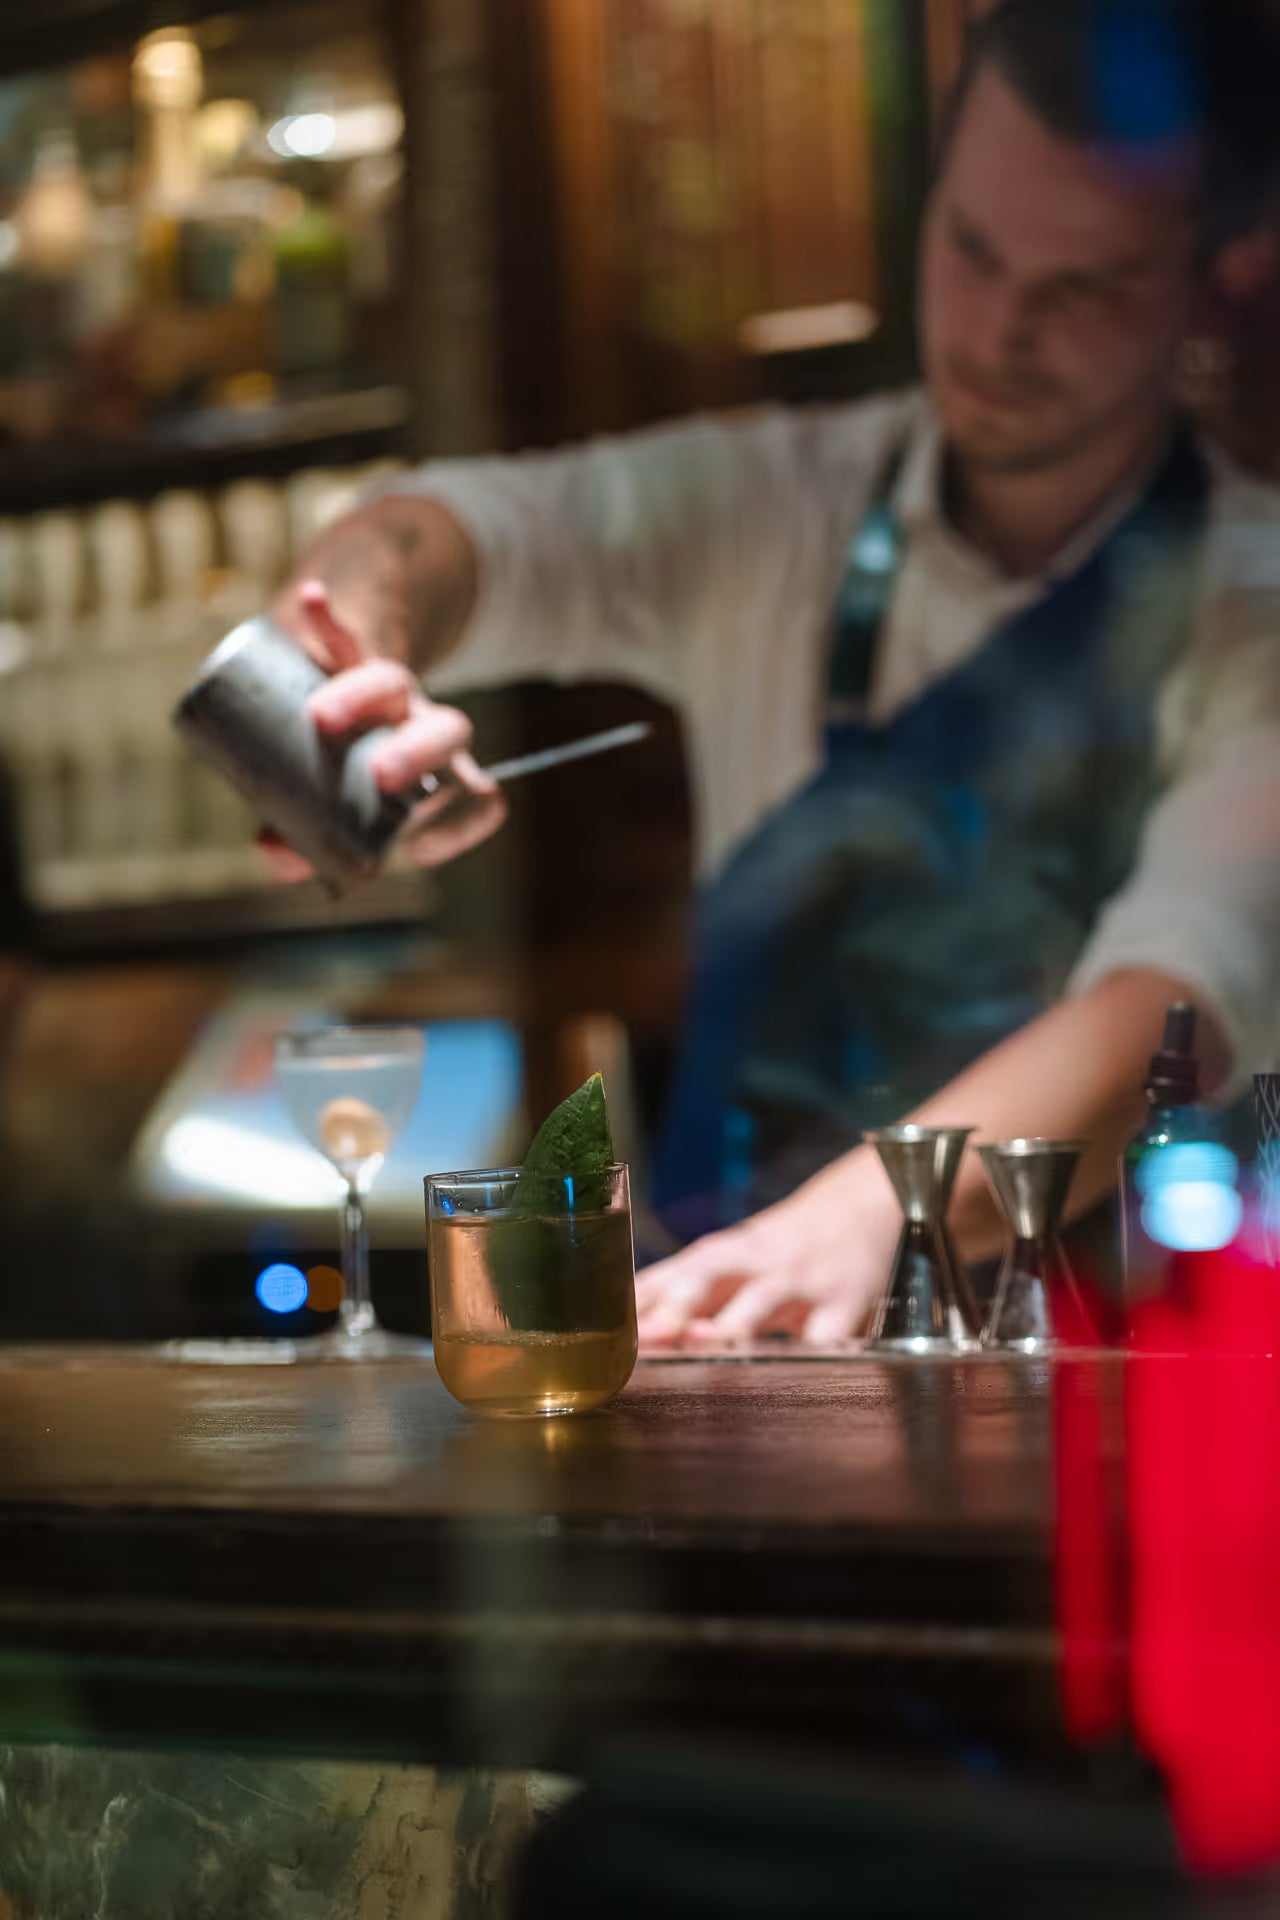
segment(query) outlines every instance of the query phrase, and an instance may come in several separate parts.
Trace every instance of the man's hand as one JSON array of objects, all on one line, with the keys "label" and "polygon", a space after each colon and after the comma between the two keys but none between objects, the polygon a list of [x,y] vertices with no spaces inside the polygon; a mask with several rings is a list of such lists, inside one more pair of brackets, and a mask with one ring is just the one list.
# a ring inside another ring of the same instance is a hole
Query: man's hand
[{"label": "man's hand", "polygon": [[[785,1201],[732,1230],[714,1235],[642,1274],[636,1283],[641,1337],[646,1346],[742,1341],[778,1331],[800,1334],[809,1344],[830,1345],[850,1337],[865,1323],[891,1267],[901,1219],[888,1182],[872,1151],[863,1147],[838,1160]],[[976,1061],[907,1118],[924,1127],[973,1126],[976,1140],[1036,1136],[1089,1142],[1071,1190],[1071,1217],[1082,1213],[1114,1188],[1116,1159],[1142,1116],[1142,1079],[1169,1006],[1182,999],[1200,1005],[1199,1048],[1204,1086],[1212,1094],[1230,1071],[1231,1055],[1216,1017],[1188,981],[1154,970],[1136,968],[1119,971],[1056,1006]],[[968,1152],[957,1177],[949,1223],[961,1260],[988,1258],[1000,1248],[1004,1229],[976,1154]]]},{"label": "man's hand", "polygon": [[[310,699],[309,710],[319,732],[336,735],[383,725],[391,730],[371,761],[381,790],[391,793],[412,788],[428,775],[441,779],[441,788],[415,810],[400,837],[416,864],[431,868],[446,863],[488,838],[506,819],[506,804],[497,786],[480,769],[470,753],[471,724],[461,712],[429,700],[404,661],[367,654],[355,632],[336,618],[324,583],[305,579],[289,592],[287,611],[290,628],[300,644],[332,677]],[[264,834],[262,843],[278,880],[302,880],[312,873],[308,863],[272,835]]]},{"label": "man's hand", "polygon": [[736,1227],[708,1237],[638,1276],[637,1295],[641,1343],[647,1347],[736,1344],[778,1333],[797,1335],[807,1344],[826,1347],[849,1341],[864,1328],[890,1271],[901,1222],[891,1190],[873,1155],[863,1148],[834,1164],[784,1201]]}]

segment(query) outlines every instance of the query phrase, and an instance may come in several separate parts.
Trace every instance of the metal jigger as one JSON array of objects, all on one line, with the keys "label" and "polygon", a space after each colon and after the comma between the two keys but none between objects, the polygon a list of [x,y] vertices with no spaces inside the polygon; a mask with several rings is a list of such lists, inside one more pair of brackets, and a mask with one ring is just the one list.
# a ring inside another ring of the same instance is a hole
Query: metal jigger
[{"label": "metal jigger", "polygon": [[1068,1193],[1084,1148],[1083,1143],[1026,1139],[979,1147],[979,1153],[997,1201],[1011,1228],[1014,1239],[1003,1260],[982,1342],[985,1349],[1011,1349],[1034,1354],[1056,1345],[1050,1310],[1051,1299],[1059,1290],[1073,1296],[1078,1324],[1088,1327],[1089,1320],[1060,1240],[1060,1227]]},{"label": "metal jigger", "polygon": [[868,1344],[875,1349],[926,1354],[956,1351],[976,1343],[980,1321],[967,1280],[954,1255],[944,1222],[964,1149],[972,1129],[928,1129],[907,1125],[869,1133],[864,1138],[876,1149],[904,1213],[904,1225],[887,1288],[871,1324]]}]

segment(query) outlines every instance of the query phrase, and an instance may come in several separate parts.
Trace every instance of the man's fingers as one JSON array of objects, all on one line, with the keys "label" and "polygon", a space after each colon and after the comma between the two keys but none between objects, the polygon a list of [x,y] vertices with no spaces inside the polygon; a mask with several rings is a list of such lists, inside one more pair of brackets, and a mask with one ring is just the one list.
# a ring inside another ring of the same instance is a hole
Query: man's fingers
[{"label": "man's fingers", "polygon": [[470,793],[479,796],[487,796],[499,791],[498,785],[487,772],[479,766],[470,752],[463,750],[454,754],[450,769]]},{"label": "man's fingers", "polygon": [[638,1317],[638,1343],[642,1350],[668,1348],[679,1344],[691,1317],[690,1311],[681,1307],[677,1302],[667,1302],[654,1307],[648,1312]]},{"label": "man's fingers", "polygon": [[343,670],[312,695],[307,705],[313,719],[322,732],[341,733],[358,726],[379,722],[396,726],[408,720],[420,693],[414,678],[404,666],[384,658],[360,663]]},{"label": "man's fingers", "polygon": [[804,1302],[798,1298],[796,1285],[792,1276],[775,1274],[760,1277],[745,1284],[731,1301],[719,1313],[699,1319],[689,1330],[690,1341],[731,1344],[747,1341],[772,1328],[783,1310],[794,1302],[797,1310],[794,1319],[801,1319],[805,1311]]},{"label": "man's fingers", "polygon": [[684,1336],[691,1322],[719,1312],[744,1284],[748,1277],[739,1270],[711,1266],[695,1267],[680,1273],[671,1273],[657,1294],[650,1293],[648,1305],[638,1313],[641,1344],[649,1346],[668,1346],[678,1343]]},{"label": "man's fingers", "polygon": [[636,1285],[637,1310],[642,1313],[671,1295],[682,1297],[719,1275],[730,1271],[740,1278],[750,1270],[744,1266],[740,1251],[740,1239],[735,1230],[707,1235],[678,1252],[650,1266],[637,1276]]},{"label": "man's fingers", "polygon": [[677,1343],[691,1319],[699,1316],[713,1281],[715,1270],[691,1255],[681,1255],[647,1277],[646,1305],[638,1310],[639,1336],[642,1344],[663,1346]]},{"label": "man's fingers", "polygon": [[285,884],[293,884],[314,878],[314,871],[310,864],[290,847],[272,829],[263,829],[258,836],[258,843],[274,879]]},{"label": "man's fingers", "polygon": [[665,1284],[660,1273],[647,1271],[637,1275],[635,1283],[636,1306],[638,1314],[643,1314],[661,1301],[665,1288]]},{"label": "man's fingers", "polygon": [[425,703],[412,712],[372,757],[371,765],[380,788],[386,793],[406,790],[425,775],[448,767],[472,793],[488,797],[497,791],[492,782],[472,786],[468,774],[480,772],[465,750],[471,736],[471,726],[465,715],[450,707]]},{"label": "man's fingers", "polygon": [[804,1344],[817,1347],[829,1347],[842,1345],[852,1341],[857,1335],[865,1310],[859,1300],[854,1298],[839,1300],[817,1309],[809,1316],[801,1335]]},{"label": "man's fingers", "polygon": [[412,862],[422,867],[431,868],[447,864],[486,840],[504,824],[507,816],[507,805],[501,794],[496,791],[486,796],[463,795],[439,822],[428,824],[416,833],[410,828],[403,838]]},{"label": "man's fingers", "polygon": [[365,657],[357,637],[338,621],[332,610],[327,589],[321,581],[313,579],[300,583],[297,593],[297,606],[332,671],[337,672],[356,666]]}]

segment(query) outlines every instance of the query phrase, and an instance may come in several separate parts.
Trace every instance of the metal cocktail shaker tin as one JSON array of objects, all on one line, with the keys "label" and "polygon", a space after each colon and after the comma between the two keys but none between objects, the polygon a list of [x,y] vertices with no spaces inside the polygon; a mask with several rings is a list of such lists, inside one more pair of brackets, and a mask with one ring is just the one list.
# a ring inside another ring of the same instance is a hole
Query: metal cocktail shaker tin
[{"label": "metal cocktail shaker tin", "polygon": [[319,732],[306,709],[309,697],[325,682],[325,674],[284,630],[266,617],[255,617],[232,630],[209,656],[173,714],[174,725],[198,755],[236,786],[266,824],[275,830],[338,890],[373,874],[421,793],[399,796],[380,792],[370,761],[388,729],[381,727],[348,736],[326,737]]}]

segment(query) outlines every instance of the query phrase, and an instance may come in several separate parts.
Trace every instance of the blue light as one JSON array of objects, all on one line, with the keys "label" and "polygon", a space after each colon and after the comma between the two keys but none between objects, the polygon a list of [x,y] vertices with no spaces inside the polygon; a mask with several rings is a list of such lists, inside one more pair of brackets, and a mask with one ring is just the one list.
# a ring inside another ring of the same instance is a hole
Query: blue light
[{"label": "blue light", "polygon": [[1160,147],[1193,137],[1202,111],[1192,49],[1174,22],[1143,0],[1118,0],[1118,4],[1100,6],[1097,11],[1094,53],[1096,79],[1104,124],[1110,139],[1137,149]]},{"label": "blue light", "polygon": [[866,573],[889,575],[896,569],[898,554],[898,543],[893,526],[872,516],[856,539],[853,556],[857,565]]},{"label": "blue light", "polygon": [[1141,1159],[1134,1178],[1143,1199],[1141,1219],[1144,1232],[1153,1243],[1178,1252],[1206,1252],[1222,1250],[1234,1240],[1243,1220],[1243,1203],[1238,1190],[1239,1162],[1227,1147],[1211,1140],[1177,1142],[1150,1148]]},{"label": "blue light", "polygon": [[1243,1202],[1236,1190],[1210,1182],[1187,1182],[1166,1186],[1144,1204],[1141,1216],[1143,1228],[1150,1240],[1173,1251],[1192,1252],[1220,1251],[1232,1243],[1243,1219]]},{"label": "blue light", "polygon": [[1238,1182],[1239,1164],[1234,1154],[1224,1145],[1210,1141],[1191,1141],[1150,1148],[1144,1155],[1137,1169],[1135,1179],[1139,1191],[1149,1199],[1170,1188],[1186,1186],[1209,1186],[1235,1191]]},{"label": "blue light", "polygon": [[257,1278],[254,1289],[259,1302],[267,1311],[277,1314],[288,1314],[304,1306],[308,1296],[308,1285],[305,1275],[295,1266],[284,1263],[275,1263],[262,1270]]}]

